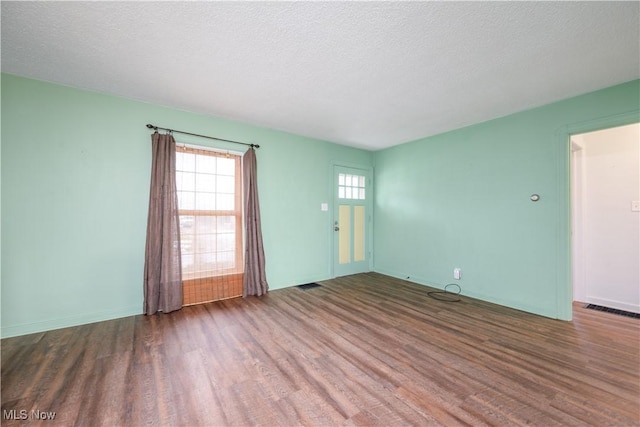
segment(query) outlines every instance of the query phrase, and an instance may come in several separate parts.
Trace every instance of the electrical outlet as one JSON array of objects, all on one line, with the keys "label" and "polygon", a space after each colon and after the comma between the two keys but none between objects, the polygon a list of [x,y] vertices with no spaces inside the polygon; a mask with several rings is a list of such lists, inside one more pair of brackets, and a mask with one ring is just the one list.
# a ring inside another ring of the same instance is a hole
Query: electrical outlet
[{"label": "electrical outlet", "polygon": [[461,269],[459,268],[455,268],[453,273],[454,279],[459,280],[461,279]]}]

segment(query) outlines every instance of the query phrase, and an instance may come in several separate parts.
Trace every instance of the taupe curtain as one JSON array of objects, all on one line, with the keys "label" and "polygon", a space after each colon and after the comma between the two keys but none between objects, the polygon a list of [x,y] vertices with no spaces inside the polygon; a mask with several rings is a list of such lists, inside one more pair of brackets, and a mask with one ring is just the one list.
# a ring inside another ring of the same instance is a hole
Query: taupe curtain
[{"label": "taupe curtain", "polygon": [[261,225],[257,183],[257,165],[254,147],[250,147],[248,151],[244,154],[242,161],[243,171],[243,184],[245,219],[246,245],[245,250],[245,265],[243,283],[243,297],[251,295],[262,295],[268,292],[268,284],[266,279],[264,250],[261,229]]},{"label": "taupe curtain", "polygon": [[183,301],[178,205],[176,186],[175,159],[175,141],[172,135],[155,132],[152,136],[152,169],[145,256],[144,281],[144,313],[150,315],[158,311],[167,312],[181,309]]}]

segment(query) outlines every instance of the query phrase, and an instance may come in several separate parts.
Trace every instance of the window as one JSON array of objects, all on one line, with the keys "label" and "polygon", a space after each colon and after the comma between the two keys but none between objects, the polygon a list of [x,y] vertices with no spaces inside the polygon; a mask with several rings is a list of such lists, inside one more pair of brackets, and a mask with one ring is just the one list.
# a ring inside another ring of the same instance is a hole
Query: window
[{"label": "window", "polygon": [[363,176],[340,173],[338,176],[338,199],[354,199],[365,200],[365,177]]},{"label": "window", "polygon": [[184,296],[184,305],[233,297],[242,295],[242,221],[240,156],[187,147],[178,147],[176,154],[176,177],[180,222],[182,265]]}]

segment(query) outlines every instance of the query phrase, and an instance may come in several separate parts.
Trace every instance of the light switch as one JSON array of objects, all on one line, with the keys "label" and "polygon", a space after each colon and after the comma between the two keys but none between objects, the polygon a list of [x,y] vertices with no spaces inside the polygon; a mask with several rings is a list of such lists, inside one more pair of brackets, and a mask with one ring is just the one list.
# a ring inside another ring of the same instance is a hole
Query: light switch
[{"label": "light switch", "polygon": [[328,211],[328,203],[321,203],[321,211]]},{"label": "light switch", "polygon": [[640,212],[640,201],[632,201],[631,204],[631,210],[635,212]]}]

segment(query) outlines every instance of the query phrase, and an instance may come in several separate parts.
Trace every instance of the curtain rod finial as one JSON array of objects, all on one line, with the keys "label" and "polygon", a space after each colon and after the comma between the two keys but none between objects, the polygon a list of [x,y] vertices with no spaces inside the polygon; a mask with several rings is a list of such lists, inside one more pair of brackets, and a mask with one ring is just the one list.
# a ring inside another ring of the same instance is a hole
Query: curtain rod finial
[{"label": "curtain rod finial", "polygon": [[146,127],[150,129],[157,129],[157,127],[153,126],[155,125],[147,124]]}]

